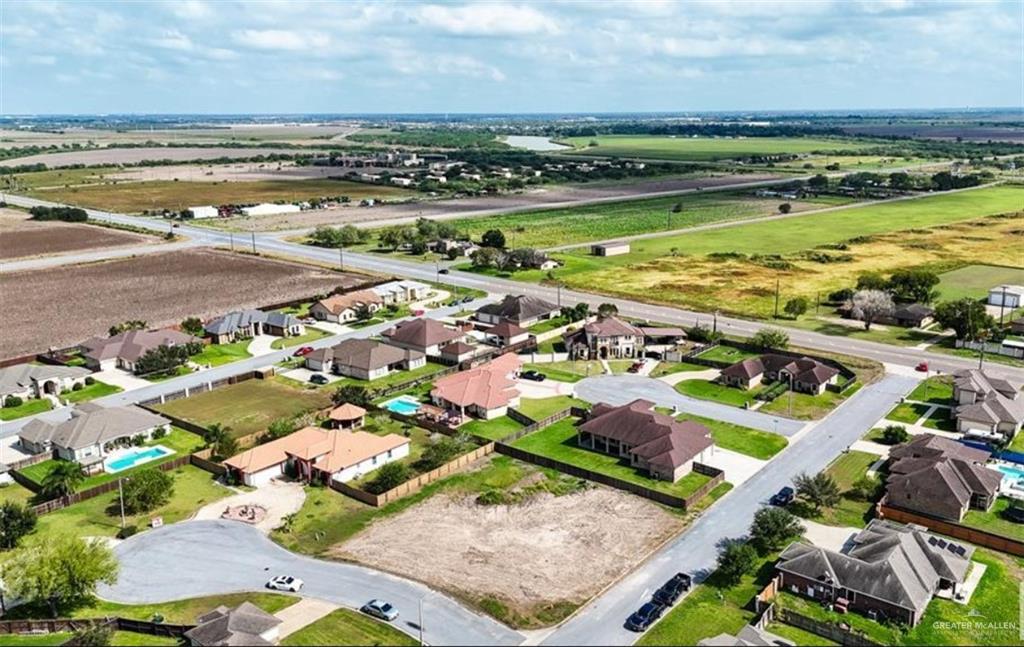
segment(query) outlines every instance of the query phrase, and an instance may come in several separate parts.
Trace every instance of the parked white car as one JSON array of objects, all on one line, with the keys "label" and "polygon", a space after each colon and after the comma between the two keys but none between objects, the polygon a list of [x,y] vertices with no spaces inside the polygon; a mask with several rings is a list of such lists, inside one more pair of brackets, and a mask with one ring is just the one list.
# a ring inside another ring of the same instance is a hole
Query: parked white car
[{"label": "parked white car", "polygon": [[378,599],[373,599],[364,605],[360,610],[364,613],[385,621],[391,622],[398,618],[399,614],[397,610],[389,603]]},{"label": "parked white car", "polygon": [[273,578],[267,582],[266,586],[268,589],[281,591],[298,592],[304,584],[301,579],[290,576],[285,576],[281,575]]}]

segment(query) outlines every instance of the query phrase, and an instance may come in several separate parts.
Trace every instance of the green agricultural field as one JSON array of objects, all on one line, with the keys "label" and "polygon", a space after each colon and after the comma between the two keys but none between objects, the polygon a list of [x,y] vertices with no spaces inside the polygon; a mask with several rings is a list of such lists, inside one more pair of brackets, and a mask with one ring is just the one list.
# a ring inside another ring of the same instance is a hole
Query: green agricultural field
[{"label": "green agricultural field", "polygon": [[952,300],[964,298],[983,299],[987,297],[990,288],[1003,284],[1024,285],[1024,267],[1011,267],[988,265],[970,265],[940,275],[940,282],[937,288],[940,300]]},{"label": "green agricultural field", "polygon": [[280,380],[265,380],[253,379],[236,384],[218,388],[207,392],[157,405],[157,410],[204,427],[218,423],[230,429],[233,436],[239,437],[265,430],[270,423],[280,418],[291,418],[304,413],[328,407],[330,403],[330,392],[323,390],[295,388]]},{"label": "green agricultural field", "polygon": [[[708,161],[741,158],[759,155],[795,154],[836,151],[857,151],[873,146],[870,142],[846,139],[768,137],[724,138],[613,135],[604,135],[595,137],[575,137],[565,140],[577,149],[563,154],[596,156],[634,157],[670,160]],[[595,140],[598,146],[589,146]]]},{"label": "green agricultural field", "polygon": [[368,198],[404,199],[416,196],[414,192],[396,187],[371,185],[341,180],[268,180],[248,182],[225,182],[221,183],[201,182],[150,181],[100,185],[72,186],[67,188],[39,189],[30,191],[29,195],[41,199],[125,213],[138,213],[144,210],[163,209],[179,211],[196,204],[215,204],[299,201],[322,196],[348,195],[353,201]]}]

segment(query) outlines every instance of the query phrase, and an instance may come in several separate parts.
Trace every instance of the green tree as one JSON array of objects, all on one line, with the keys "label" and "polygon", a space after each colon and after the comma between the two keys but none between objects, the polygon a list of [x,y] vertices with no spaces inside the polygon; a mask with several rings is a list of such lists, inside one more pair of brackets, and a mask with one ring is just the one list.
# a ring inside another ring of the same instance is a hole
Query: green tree
[{"label": "green tree", "polygon": [[415,464],[416,468],[422,472],[426,472],[435,469],[452,460],[462,453],[464,449],[463,444],[452,438],[446,437],[429,445],[423,452],[420,458]]},{"label": "green tree", "polygon": [[204,440],[211,449],[214,456],[224,459],[232,456],[238,453],[238,441],[233,437],[231,428],[225,426],[220,423],[214,423],[207,427],[204,436]]},{"label": "green tree", "polygon": [[757,563],[757,551],[750,543],[743,541],[730,541],[721,548],[717,561],[717,576],[728,586],[734,586],[740,582],[743,576],[751,572]]},{"label": "green tree", "polygon": [[792,209],[792,205],[789,203],[783,203],[779,205],[778,209],[781,214],[789,214]]},{"label": "green tree", "polygon": [[264,443],[284,437],[292,433],[296,430],[296,425],[294,420],[290,418],[280,418],[271,422],[267,430],[263,435],[261,439]]},{"label": "green tree", "polygon": [[87,540],[71,535],[47,536],[47,541],[18,549],[12,558],[2,565],[2,578],[11,596],[32,603],[47,604],[53,617],[87,603],[94,598],[96,587],[101,583],[112,585],[117,581],[118,562],[105,542],[97,539]]},{"label": "green tree", "polygon": [[154,467],[140,470],[133,474],[122,483],[125,509],[132,514],[148,512],[166,503],[174,492],[174,479],[170,474]]},{"label": "green tree", "polygon": [[579,303],[572,306],[563,306],[560,310],[560,315],[568,321],[573,322],[580,321],[589,316],[589,305],[585,303]]},{"label": "green tree", "polygon": [[108,330],[108,335],[112,337],[120,333],[132,330],[144,330],[147,326],[147,322],[142,320],[129,320],[127,321],[113,325]]},{"label": "green tree", "polygon": [[354,312],[357,321],[367,321],[372,318],[373,314],[372,310],[369,304],[364,303],[360,303],[356,308]]},{"label": "green tree", "polygon": [[41,485],[41,492],[45,498],[49,499],[71,495],[85,480],[85,476],[80,465],[73,461],[59,460],[44,478]]},{"label": "green tree", "polygon": [[402,241],[400,229],[394,227],[390,227],[381,231],[378,236],[379,243],[381,247],[389,247],[393,251],[397,250]]},{"label": "green tree", "polygon": [[783,349],[788,347],[790,339],[787,333],[781,329],[771,328],[763,328],[755,333],[748,342],[760,350]]},{"label": "green tree", "polygon": [[505,248],[506,240],[504,233],[497,229],[492,229],[485,232],[482,237],[482,246],[499,249]]},{"label": "green tree", "polygon": [[809,308],[809,301],[804,297],[796,297],[787,301],[784,306],[784,312],[794,318],[798,318],[807,312]]},{"label": "green tree", "polygon": [[822,507],[832,507],[839,502],[841,494],[838,484],[832,476],[823,471],[812,476],[805,473],[801,473],[795,477],[794,482],[796,493],[813,507],[815,511],[819,511]]},{"label": "green tree", "polygon": [[883,429],[882,434],[883,440],[886,444],[893,445],[901,444],[906,442],[909,440],[910,436],[909,432],[902,425],[888,425]]},{"label": "green tree", "polygon": [[474,268],[487,268],[494,267],[498,264],[499,256],[501,256],[501,252],[495,248],[487,247],[483,247],[473,252],[471,259],[471,263]]},{"label": "green tree", "polygon": [[851,487],[851,494],[859,500],[867,502],[874,502],[880,496],[882,488],[882,480],[865,475],[856,480]]},{"label": "green tree", "polygon": [[618,313],[618,309],[616,305],[611,303],[603,303],[598,306],[597,313],[599,314],[597,315],[603,318],[616,316]]},{"label": "green tree", "polygon": [[887,290],[889,286],[888,280],[882,274],[875,272],[869,272],[858,275],[856,286],[856,290]]},{"label": "green tree", "polygon": [[112,644],[113,638],[113,630],[110,625],[104,624],[93,624],[76,631],[68,642],[63,644],[71,644],[77,647],[106,647]]},{"label": "green tree", "polygon": [[889,280],[888,289],[898,301],[928,303],[934,299],[937,294],[935,287],[939,284],[940,280],[937,274],[931,271],[916,269],[894,271]]},{"label": "green tree", "polygon": [[827,177],[821,174],[817,174],[809,179],[807,182],[808,186],[815,189],[822,189],[828,187],[829,181]]},{"label": "green tree", "polygon": [[365,387],[354,384],[349,384],[337,388],[332,395],[332,402],[336,405],[350,403],[364,408],[370,405],[371,396],[369,391]]},{"label": "green tree", "polygon": [[982,302],[969,298],[964,298],[958,300],[939,303],[935,309],[935,320],[944,328],[949,328],[954,330],[958,339],[976,340],[984,333],[989,332],[997,326],[993,317],[987,313],[985,306]]},{"label": "green tree", "polygon": [[188,317],[181,322],[180,326],[183,332],[198,337],[204,335],[204,327],[201,320],[197,317]]},{"label": "green tree", "polygon": [[805,528],[797,517],[784,508],[770,506],[762,508],[755,513],[749,532],[751,542],[763,554],[778,550],[787,543],[803,534]]},{"label": "green tree", "polygon": [[11,550],[17,546],[21,538],[35,529],[37,518],[35,511],[27,505],[11,501],[7,501],[0,504],[0,550]]},{"label": "green tree", "polygon": [[412,471],[406,464],[397,462],[392,462],[384,465],[377,470],[374,478],[367,484],[366,489],[373,494],[379,494],[395,488],[408,480],[412,475]]}]

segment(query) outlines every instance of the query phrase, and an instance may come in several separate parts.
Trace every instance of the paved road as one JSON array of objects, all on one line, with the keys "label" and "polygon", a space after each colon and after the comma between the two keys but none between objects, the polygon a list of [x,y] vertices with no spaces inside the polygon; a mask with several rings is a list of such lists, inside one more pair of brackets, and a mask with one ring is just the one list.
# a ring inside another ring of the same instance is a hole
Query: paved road
[{"label": "paved road", "polygon": [[702,579],[714,568],[718,545],[722,540],[744,536],[755,511],[767,502],[768,497],[793,479],[799,472],[817,472],[860,437],[918,382],[917,378],[891,375],[874,384],[863,388],[818,425],[778,455],[764,468],[707,510],[686,532],[601,596],[584,607],[567,622],[546,637],[542,644],[559,645],[630,645],[637,639],[637,635],[623,628],[624,621],[658,586],[679,571],[694,573]]},{"label": "paved road", "polygon": [[791,436],[803,429],[806,423],[714,402],[690,397],[680,394],[670,385],[660,380],[636,375],[611,375],[585,378],[575,385],[576,396],[592,403],[604,402],[616,405],[626,404],[638,398],[643,398],[665,407],[677,407],[680,411],[786,436]]},{"label": "paved road", "polygon": [[319,560],[294,554],[278,546],[257,530],[240,523],[217,520],[183,522],[147,532],[128,539],[114,549],[121,566],[118,580],[114,586],[101,586],[98,593],[102,598],[126,604],[138,604],[240,591],[261,590],[270,577],[283,574],[297,576],[305,582],[302,594],[356,609],[373,597],[390,601],[401,613],[395,627],[418,636],[419,603],[422,599],[424,640],[433,645],[516,645],[524,639],[522,635],[491,619],[473,612],[446,596],[421,584],[355,565]]}]

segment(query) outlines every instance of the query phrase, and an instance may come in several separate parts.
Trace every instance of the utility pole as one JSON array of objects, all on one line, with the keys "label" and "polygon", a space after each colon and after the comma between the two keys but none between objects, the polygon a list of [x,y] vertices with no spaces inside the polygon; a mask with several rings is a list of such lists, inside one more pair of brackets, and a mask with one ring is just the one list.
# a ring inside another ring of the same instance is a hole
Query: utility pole
[{"label": "utility pole", "polygon": [[229,239],[230,247],[231,251],[234,251],[233,234],[234,233],[229,231]]},{"label": "utility pole", "polygon": [[124,529],[126,524],[125,517],[124,503],[123,496],[123,478],[119,478],[118,480],[119,500],[120,508],[121,524],[121,528]]},{"label": "utility pole", "polygon": [[1002,297],[1000,307],[1000,317],[999,321],[1001,327],[1004,322],[1004,313],[1006,302],[1006,290],[1007,286],[1003,285],[1002,288]]},{"label": "utility pole", "polygon": [[720,311],[716,310],[715,310],[713,314],[713,333],[717,333],[717,317]]},{"label": "utility pole", "polygon": [[820,313],[820,292],[819,290],[816,294],[816,300],[815,313],[816,315]]},{"label": "utility pole", "polygon": [[560,282],[559,284],[556,285],[557,295],[557,304],[560,309],[562,305],[561,298],[561,290],[562,286]]},{"label": "utility pole", "polygon": [[789,377],[789,411],[790,418],[792,416],[793,412],[793,376],[790,372]]},{"label": "utility pole", "polygon": [[252,251],[255,255],[256,251],[256,247],[255,234],[254,229],[251,233],[251,237]]},{"label": "utility pole", "polygon": [[343,246],[339,246],[338,250],[339,252],[339,270],[343,271],[344,269],[343,248],[344,250]]},{"label": "utility pole", "polygon": [[418,621],[419,633],[419,641],[420,645],[424,645],[423,630],[423,621],[422,602],[422,598],[420,598],[419,603],[419,617]]},{"label": "utility pole", "polygon": [[774,318],[777,319],[779,315],[779,296],[780,284],[780,280],[777,276],[776,285],[775,297],[774,306]]}]

